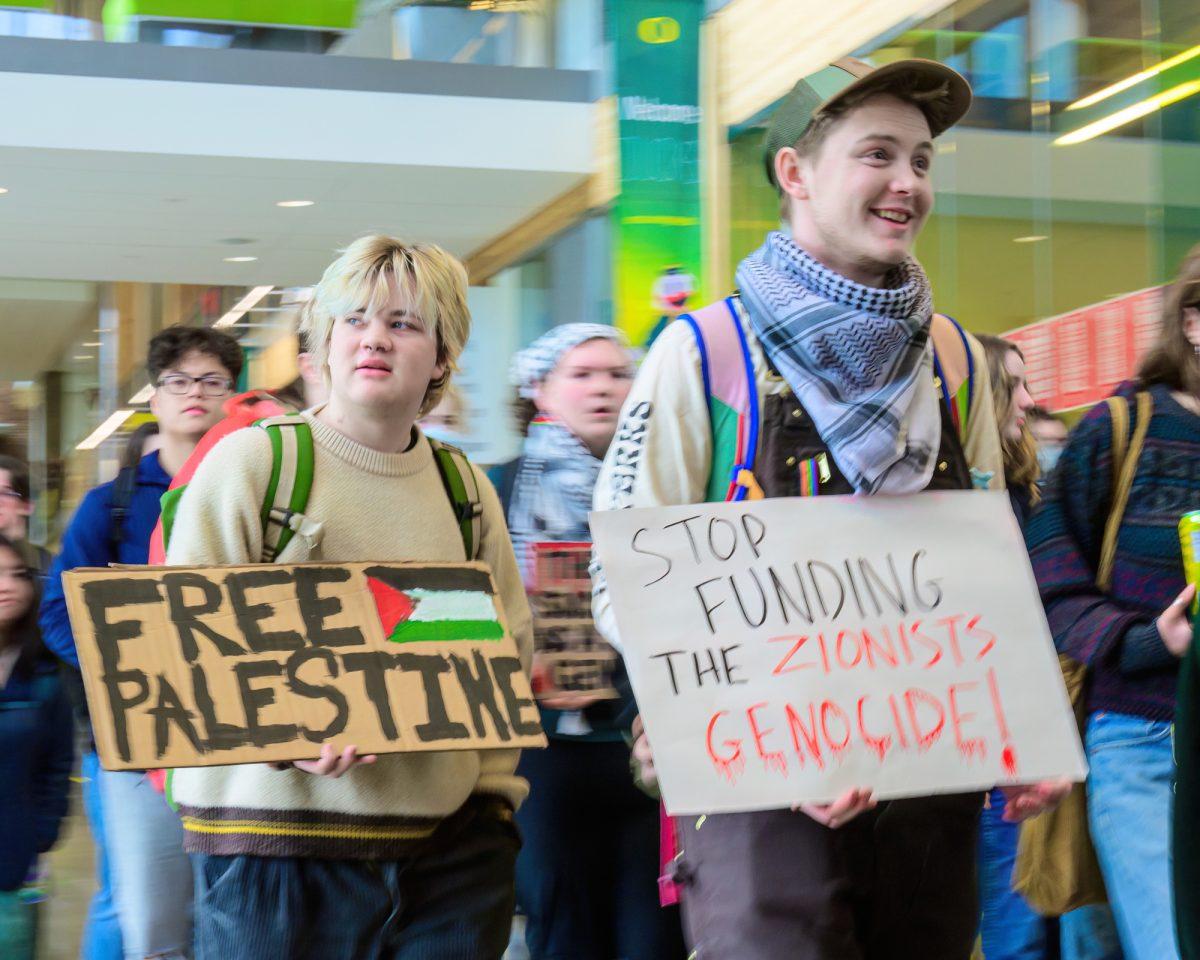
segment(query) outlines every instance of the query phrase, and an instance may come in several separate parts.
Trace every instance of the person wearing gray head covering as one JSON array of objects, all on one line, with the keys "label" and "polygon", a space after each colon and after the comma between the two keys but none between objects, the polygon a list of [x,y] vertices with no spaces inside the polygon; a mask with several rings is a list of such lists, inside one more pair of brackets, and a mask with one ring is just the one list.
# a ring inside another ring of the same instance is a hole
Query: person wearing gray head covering
[{"label": "person wearing gray head covering", "polygon": [[[619,660],[595,637],[616,670],[603,680],[605,698],[588,691],[560,689],[548,657],[535,651],[533,677],[549,748],[524,752],[517,772],[531,783],[531,795],[516,815],[525,841],[517,863],[517,901],[526,914],[526,940],[531,960],[612,960],[681,960],[685,955],[678,912],[658,907],[658,804],[633,786],[621,720],[628,703],[611,692],[628,688]],[[633,363],[624,335],[614,327],[574,322],[553,328],[512,359],[511,375],[528,428],[521,458],[493,470],[492,477],[504,506],[518,560],[536,611],[542,606],[533,546],[557,542],[558,560],[566,566],[578,558],[583,618],[556,608],[555,617],[570,615],[586,644],[589,635],[587,565],[589,551],[577,549],[591,540],[588,519],[595,482],[631,383]]]},{"label": "person wearing gray head covering", "polygon": [[607,340],[625,348],[629,344],[622,330],[609,325],[579,322],[555,326],[513,357],[510,368],[510,378],[522,398],[533,400],[538,388],[567,352],[591,340]]}]

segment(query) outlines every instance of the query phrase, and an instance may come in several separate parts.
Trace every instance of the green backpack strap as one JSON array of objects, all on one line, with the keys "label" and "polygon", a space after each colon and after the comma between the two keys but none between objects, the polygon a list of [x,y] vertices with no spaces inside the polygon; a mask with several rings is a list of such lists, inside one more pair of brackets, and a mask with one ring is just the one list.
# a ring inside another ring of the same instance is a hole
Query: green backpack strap
[{"label": "green backpack strap", "polygon": [[301,415],[292,414],[272,417],[257,421],[255,426],[266,430],[272,446],[272,472],[262,509],[263,544],[261,562],[274,562],[291,540],[307,505],[313,481],[314,452],[311,428]]},{"label": "green backpack strap", "polygon": [[439,472],[462,536],[465,555],[468,560],[476,560],[479,554],[482,528],[482,507],[477,479],[469,460],[461,450],[450,444],[428,437]]}]

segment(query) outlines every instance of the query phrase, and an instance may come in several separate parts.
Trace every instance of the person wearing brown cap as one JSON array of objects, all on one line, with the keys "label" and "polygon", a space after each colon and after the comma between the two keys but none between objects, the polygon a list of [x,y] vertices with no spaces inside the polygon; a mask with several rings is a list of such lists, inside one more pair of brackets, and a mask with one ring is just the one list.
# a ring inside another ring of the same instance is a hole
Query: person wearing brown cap
[{"label": "person wearing brown cap", "polygon": [[[858,60],[843,60],[797,83],[778,107],[768,128],[764,161],[769,181],[779,190],[784,228],[771,234],[737,269],[739,294],[674,322],[656,341],[637,376],[596,488],[595,509],[603,510],[761,497],[839,494],[909,494],[926,490],[1002,487],[1003,466],[986,368],[979,346],[949,319],[933,315],[931,286],[911,250],[932,206],[933,140],[961,118],[972,100],[967,81],[940,63],[910,59],[874,69]],[[695,960],[917,960],[968,960],[979,924],[976,861],[981,793],[876,802],[867,783],[828,805],[802,804],[783,810],[679,818],[676,831],[684,849],[675,864]],[[713,399],[731,351],[746,373],[750,430],[725,430]],[[1008,816],[1019,820],[1056,801],[1066,787],[1057,783],[1017,789],[1009,797]],[[594,612],[599,629],[619,648],[620,641],[602,570],[596,568]],[[633,751],[646,777],[654,779],[652,752],[643,735]],[[954,397],[971,369],[969,417],[956,410]]]}]

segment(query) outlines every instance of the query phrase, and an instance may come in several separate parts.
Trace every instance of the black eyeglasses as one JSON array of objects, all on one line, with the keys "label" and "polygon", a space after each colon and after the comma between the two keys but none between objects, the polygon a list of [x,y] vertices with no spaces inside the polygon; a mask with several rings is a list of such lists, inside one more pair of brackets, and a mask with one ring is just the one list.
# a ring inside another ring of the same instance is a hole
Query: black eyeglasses
[{"label": "black eyeglasses", "polygon": [[160,378],[156,385],[172,395],[183,396],[191,392],[193,384],[200,384],[203,396],[214,398],[226,395],[232,389],[232,380],[213,375],[208,375],[201,377],[194,377],[183,374],[170,374]]}]

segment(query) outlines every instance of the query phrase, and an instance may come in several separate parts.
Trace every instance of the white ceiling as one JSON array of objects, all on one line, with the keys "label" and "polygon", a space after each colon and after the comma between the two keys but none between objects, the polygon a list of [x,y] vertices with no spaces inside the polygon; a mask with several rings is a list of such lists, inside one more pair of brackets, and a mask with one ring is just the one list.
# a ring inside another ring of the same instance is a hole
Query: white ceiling
[{"label": "white ceiling", "polygon": [[[53,364],[66,348],[88,339],[96,318],[96,282],[121,281],[286,287],[313,284],[340,248],[362,234],[379,231],[440,244],[463,257],[483,247],[589,176],[594,162],[594,106],[590,101],[554,95],[552,72],[447,74],[445,65],[401,65],[323,57],[258,57],[198,52],[43,42],[19,64],[0,68],[0,102],[12,106],[0,131],[0,245],[0,380],[30,378]],[[442,81],[478,91],[454,96],[403,89],[435,89]],[[270,80],[240,81],[239,77],[268,67],[279,72]],[[281,209],[282,200],[315,200],[310,207]],[[63,61],[61,74],[40,53]],[[250,263],[225,262],[235,256],[257,257]]]},{"label": "white ceiling", "polygon": [[[439,243],[460,256],[471,253],[581,181],[584,175],[567,172],[453,168],[38,149],[0,146],[0,185],[10,191],[0,196],[0,271],[11,277],[221,284],[301,285],[314,282],[339,248],[366,232],[386,232]],[[315,200],[313,207],[277,208],[278,200]],[[257,256],[254,263],[225,263],[228,256]],[[229,239],[251,240],[246,244],[229,245]]]}]

